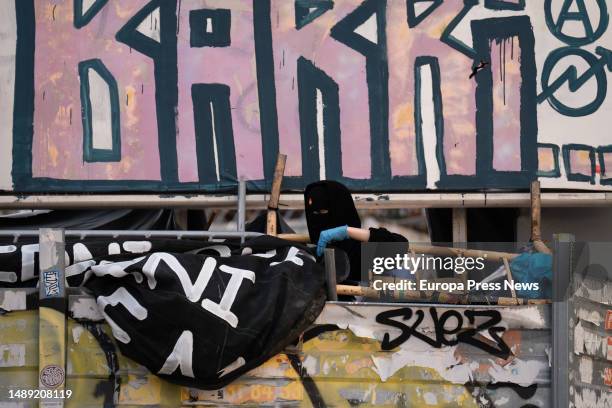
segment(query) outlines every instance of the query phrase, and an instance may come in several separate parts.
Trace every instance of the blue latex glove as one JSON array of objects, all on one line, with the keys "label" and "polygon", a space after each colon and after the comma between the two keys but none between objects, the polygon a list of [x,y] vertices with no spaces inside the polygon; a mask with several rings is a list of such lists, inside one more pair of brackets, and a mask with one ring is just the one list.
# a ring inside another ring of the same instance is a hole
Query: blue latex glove
[{"label": "blue latex glove", "polygon": [[329,243],[333,241],[339,241],[349,239],[348,230],[348,225],[338,227],[322,231],[319,238],[317,245],[317,256],[321,256],[324,254],[324,250]]}]

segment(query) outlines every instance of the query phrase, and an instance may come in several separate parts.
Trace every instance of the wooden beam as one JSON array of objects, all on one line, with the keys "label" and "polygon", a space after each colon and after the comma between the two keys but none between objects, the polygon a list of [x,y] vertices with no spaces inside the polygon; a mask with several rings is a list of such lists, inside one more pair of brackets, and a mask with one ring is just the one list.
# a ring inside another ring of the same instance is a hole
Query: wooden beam
[{"label": "wooden beam", "polygon": [[[375,299],[380,297],[381,292],[378,291],[370,287],[343,285],[337,285],[337,295],[359,296],[363,296],[371,299]],[[502,305],[538,305],[551,303],[551,299],[533,299],[517,298],[499,297],[497,300],[497,304]],[[414,293],[407,292],[401,293],[401,299],[406,300],[422,300],[419,295],[419,291],[414,291]],[[398,293],[398,299],[400,294]]]},{"label": "wooden beam", "polygon": [[284,234],[278,234],[278,237],[282,239],[288,240],[293,242],[304,243],[310,243],[310,239],[309,235],[305,234],[291,234],[288,233]]},{"label": "wooden beam", "polygon": [[531,240],[535,249],[539,252],[548,254],[552,254],[552,252],[542,240],[541,231],[541,203],[540,182],[536,180],[531,183],[530,197],[531,207]]},{"label": "wooden beam", "polygon": [[513,279],[510,266],[506,258],[503,259],[504,267],[504,268],[506,272],[506,276],[509,282],[513,283],[510,287],[511,293],[513,299],[517,299],[516,291],[515,291]]},{"label": "wooden beam", "polygon": [[283,176],[284,178],[284,171],[285,169],[287,156],[283,154],[279,154],[277,158],[274,174],[271,192],[270,198],[268,203],[268,207],[274,209],[278,208]]},{"label": "wooden beam", "polygon": [[268,208],[266,228],[266,233],[269,235],[276,235],[277,227],[277,216],[276,211],[278,207],[282,182],[286,163],[287,156],[279,153],[277,159],[269,202],[268,200]]},{"label": "wooden beam", "polygon": [[268,210],[267,214],[266,229],[266,233],[267,235],[276,236],[277,226],[277,215],[275,210]]}]

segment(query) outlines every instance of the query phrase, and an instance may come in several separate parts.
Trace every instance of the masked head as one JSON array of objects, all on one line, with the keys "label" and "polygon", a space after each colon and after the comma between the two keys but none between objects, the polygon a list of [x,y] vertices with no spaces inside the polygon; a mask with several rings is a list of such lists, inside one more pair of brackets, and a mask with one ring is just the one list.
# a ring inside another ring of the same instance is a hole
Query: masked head
[{"label": "masked head", "polygon": [[350,193],[348,189],[343,185],[335,181],[320,181],[308,185],[305,190],[305,209],[307,224],[311,242],[316,243],[322,230],[332,228],[344,225],[359,228],[361,227],[361,222]]}]

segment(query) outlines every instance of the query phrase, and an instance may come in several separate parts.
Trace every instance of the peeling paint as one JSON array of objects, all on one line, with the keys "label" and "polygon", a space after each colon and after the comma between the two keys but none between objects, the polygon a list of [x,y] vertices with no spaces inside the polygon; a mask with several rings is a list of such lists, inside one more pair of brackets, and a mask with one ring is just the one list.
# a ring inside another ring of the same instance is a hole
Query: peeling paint
[{"label": "peeling paint", "polygon": [[374,370],[379,376],[382,382],[386,381],[399,370],[407,366],[414,366],[433,369],[441,378],[447,381],[458,384],[463,384],[473,380],[473,371],[478,368],[478,363],[472,364],[462,364],[455,356],[455,351],[456,347],[450,347],[444,348],[439,351],[433,351],[428,347],[419,346],[417,341],[412,342],[410,340],[402,345],[402,349],[398,352],[390,354],[388,357],[381,357],[371,356],[375,366]]},{"label": "peeling paint", "polygon": [[319,372],[318,365],[318,360],[314,357],[310,355],[308,355],[304,360],[302,364],[302,367],[307,370],[305,371],[310,375],[315,375]]},{"label": "peeling paint", "polygon": [[431,392],[427,392],[429,393],[425,393],[424,396],[423,396],[427,405],[437,405],[438,402],[435,394]]},{"label": "peeling paint", "polygon": [[600,391],[596,391],[591,389],[585,388],[575,388],[573,393],[574,397],[573,401],[575,408],[607,408],[612,407],[612,392]]},{"label": "peeling paint", "polygon": [[26,292],[22,290],[0,290],[0,297],[2,300],[0,303],[0,308],[7,311],[26,310]]},{"label": "peeling paint", "polygon": [[575,292],[574,295],[586,298],[594,302],[605,304],[612,304],[612,281],[604,281],[596,279],[584,278],[584,279],[576,282]]},{"label": "peeling paint", "polygon": [[548,369],[547,365],[540,361],[525,361],[515,358],[511,363],[503,367],[496,364],[492,364],[489,372],[494,379],[494,382],[507,382],[517,384],[523,386],[527,386],[534,383],[540,371]]},{"label": "peeling paint", "polygon": [[[375,322],[377,313],[395,308],[399,305],[342,305],[343,313],[336,310],[339,306],[329,303],[321,318],[341,319],[347,313],[350,319],[322,322],[329,326],[341,321],[348,329],[323,331],[306,341],[295,351],[302,361],[303,372],[308,373],[310,384],[318,389],[321,406],[406,406],[519,407],[524,405],[543,406],[550,398],[545,332],[551,329],[545,307],[532,309],[535,316],[527,316],[523,322],[517,320],[518,314],[510,308],[498,308],[508,329],[502,336],[516,355],[507,360],[496,359],[484,351],[467,344],[436,348],[414,337],[390,351],[382,351],[380,341],[386,331],[394,338],[401,332]],[[108,347],[115,343],[109,338],[107,344],[96,339],[95,331],[110,331],[108,325],[90,322],[98,318],[94,299],[81,295],[71,295],[69,299],[71,315],[84,320],[69,325],[69,356],[67,362],[69,380],[76,397],[71,402],[80,406],[146,405],[165,406],[206,405],[211,406],[312,406],[305,382],[292,367],[286,354],[280,354],[220,390],[210,391],[190,390],[170,384],[154,376],[119,353],[108,354]],[[17,333],[14,328],[25,327],[29,332],[17,334],[22,338],[35,336],[35,311],[27,311],[22,319],[16,319],[17,315],[9,315],[0,321],[10,323],[5,333]],[[530,380],[529,389],[537,388],[538,396],[521,397],[517,391]],[[421,332],[433,337],[435,325],[425,320]],[[516,329],[524,323],[534,327],[536,340],[532,339],[530,330]],[[436,306],[440,312],[451,309],[463,313],[462,308],[453,306]],[[489,389],[495,383],[502,388]],[[370,335],[360,338],[357,333]],[[99,357],[105,354],[107,362]],[[511,319],[505,320],[508,311]]]},{"label": "peeling paint", "polygon": [[25,344],[0,344],[0,367],[21,367],[25,366],[25,357],[26,353]]},{"label": "peeling paint", "polygon": [[[389,353],[382,353],[370,356],[374,364],[373,370],[383,382],[387,380],[405,367],[417,367],[428,369],[441,379],[456,384],[463,384],[474,381],[476,374],[483,371],[478,361],[463,361],[458,352],[458,346],[451,346],[436,348],[411,335],[399,346],[399,350]],[[393,339],[400,335],[400,330],[374,322],[373,318],[384,309],[388,310],[392,307],[374,306],[359,309],[362,314],[355,314],[350,306],[336,307],[328,305],[317,319],[317,323],[324,324],[333,322],[342,328],[346,328],[358,337],[382,341],[386,333]],[[549,369],[548,359],[527,361],[517,358],[510,360],[489,360],[487,372],[492,382],[507,382],[522,385],[531,385],[539,375]],[[499,326],[507,328],[518,328],[541,329],[546,327],[550,318],[539,306],[516,308],[501,308],[502,321]],[[419,324],[418,332],[426,335],[436,332],[435,323],[426,312],[423,319]],[[330,368],[326,360],[323,364],[323,371],[326,375]],[[493,339],[489,334],[481,331],[482,337]],[[440,308],[439,315],[448,308]],[[515,352],[519,349],[515,347]]]},{"label": "peeling paint", "polygon": [[84,330],[83,326],[77,325],[74,328],[73,326],[72,332],[73,340],[75,344],[79,343],[81,335],[83,334]]},{"label": "peeling paint", "polygon": [[589,329],[585,328],[579,320],[574,329],[574,353],[579,354],[586,354],[591,356],[607,358],[608,352],[609,354],[607,338],[596,333]]},{"label": "peeling paint", "polygon": [[80,296],[82,297],[71,297],[70,299],[71,301],[69,306],[72,317],[76,319],[84,319],[96,321],[101,321],[105,318],[99,313],[98,307],[94,298],[90,297]]},{"label": "peeling paint", "polygon": [[593,364],[591,359],[580,359],[579,367],[580,379],[583,383],[591,384],[593,380],[592,376],[593,372]]},{"label": "peeling paint", "polygon": [[593,323],[598,326],[601,326],[603,319],[602,315],[598,312],[594,310],[590,310],[582,308],[577,308],[576,313],[578,319]]}]

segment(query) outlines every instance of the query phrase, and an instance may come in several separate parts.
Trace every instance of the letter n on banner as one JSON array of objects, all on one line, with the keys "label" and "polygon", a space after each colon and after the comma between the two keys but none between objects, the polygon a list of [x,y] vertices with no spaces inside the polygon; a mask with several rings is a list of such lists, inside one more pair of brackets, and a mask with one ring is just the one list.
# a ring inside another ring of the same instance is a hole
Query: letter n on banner
[{"label": "letter n on banner", "polygon": [[535,63],[533,30],[528,16],[517,16],[472,21],[472,32],[476,54],[475,65],[482,61],[491,63],[475,76],[477,83],[476,95],[477,157],[477,173],[481,186],[492,187],[525,187],[536,177],[537,167],[536,67]]}]

